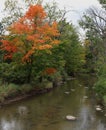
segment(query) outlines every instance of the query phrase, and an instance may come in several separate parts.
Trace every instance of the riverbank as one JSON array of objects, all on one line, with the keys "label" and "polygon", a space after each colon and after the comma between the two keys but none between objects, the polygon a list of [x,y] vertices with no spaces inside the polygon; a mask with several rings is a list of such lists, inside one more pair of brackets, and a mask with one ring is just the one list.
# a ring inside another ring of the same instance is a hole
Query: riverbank
[{"label": "riverbank", "polygon": [[[62,84],[64,83],[60,80],[57,82],[55,82],[55,84],[52,82],[45,80],[45,81],[37,83],[35,84],[37,85],[25,84],[21,85],[17,85],[12,83],[8,84],[4,83],[6,84],[1,84],[0,87],[0,105],[1,107],[12,103],[17,101],[25,99],[29,97],[35,96],[36,95],[45,93],[52,90],[53,88]],[[104,101],[100,99],[96,96],[95,97],[96,101],[97,101],[97,105],[101,105],[102,103],[102,106],[106,108],[106,105]],[[87,83],[87,78],[89,77],[89,76],[85,74],[82,75],[81,73],[80,77],[78,74],[78,77],[81,78],[81,77],[86,80]],[[89,88],[93,88],[93,85],[95,82],[95,78],[94,81],[92,79],[92,83],[91,81],[89,84]],[[73,78],[71,77],[67,77],[66,80],[72,80]],[[94,91],[96,91],[93,89],[91,90]],[[95,92],[94,92],[94,96],[95,94]],[[88,81],[89,82],[89,79]]]},{"label": "riverbank", "polygon": [[25,99],[32,96],[45,93],[48,92],[54,88],[53,83],[54,82],[45,81],[47,82],[39,83],[37,85],[33,85],[27,84],[21,85],[11,84],[13,83],[9,84],[6,84],[1,86],[0,89],[0,105],[1,107],[5,105],[7,105],[14,102]]}]

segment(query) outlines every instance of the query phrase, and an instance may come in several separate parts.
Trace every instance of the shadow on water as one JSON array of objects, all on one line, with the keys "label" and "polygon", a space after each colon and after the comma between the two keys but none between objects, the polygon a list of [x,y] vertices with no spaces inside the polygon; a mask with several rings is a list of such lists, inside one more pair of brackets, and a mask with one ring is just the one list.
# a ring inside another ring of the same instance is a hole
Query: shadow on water
[{"label": "shadow on water", "polygon": [[[0,109],[0,130],[106,130],[106,117],[103,115],[106,113],[96,112],[95,110],[95,106],[96,104],[91,92],[90,88],[94,82],[92,77],[85,76],[82,78],[78,78],[73,80],[67,81],[68,82],[64,85],[54,89],[54,90],[48,93],[33,97],[26,100],[15,103],[6,107]],[[72,115],[77,117],[77,121],[69,121],[65,119],[66,115]]]}]

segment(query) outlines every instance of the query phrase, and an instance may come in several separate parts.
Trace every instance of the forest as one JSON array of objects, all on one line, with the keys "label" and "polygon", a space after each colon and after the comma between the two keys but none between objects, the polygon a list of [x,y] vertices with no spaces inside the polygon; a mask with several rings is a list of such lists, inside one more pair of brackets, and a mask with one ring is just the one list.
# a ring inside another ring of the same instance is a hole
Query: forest
[{"label": "forest", "polygon": [[99,1],[102,7],[101,9],[94,8],[92,7],[87,10],[84,13],[79,23],[80,27],[82,27],[85,31],[85,37],[83,41],[80,39],[78,30],[71,22],[67,22],[66,15],[68,11],[64,9],[60,10],[56,2],[49,3],[43,4],[42,0],[37,1],[33,0],[23,0],[24,7],[20,6],[17,0],[6,0],[5,5],[4,11],[5,15],[0,22],[0,101],[2,104],[5,100],[30,93],[52,88],[58,85],[61,81],[65,81],[68,76],[75,77],[81,74],[88,74],[97,78],[92,90],[97,94],[99,99],[106,103],[106,41],[106,1],[100,0]]}]

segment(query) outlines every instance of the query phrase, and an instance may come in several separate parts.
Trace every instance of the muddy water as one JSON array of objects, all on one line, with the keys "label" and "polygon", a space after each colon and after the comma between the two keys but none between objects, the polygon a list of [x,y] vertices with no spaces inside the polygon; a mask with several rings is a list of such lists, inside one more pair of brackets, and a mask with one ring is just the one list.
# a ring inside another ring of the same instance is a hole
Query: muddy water
[{"label": "muddy water", "polygon": [[[83,78],[71,80],[59,87],[48,93],[33,97],[13,104],[2,108],[0,110],[0,130],[106,130],[106,117],[104,116],[105,112],[96,112],[95,110],[95,106],[96,104],[94,98],[90,89],[88,88],[92,86],[92,81],[90,77],[85,77],[87,78]],[[67,116],[65,115],[72,115],[78,118],[77,119],[76,121],[67,121],[65,117]]]}]

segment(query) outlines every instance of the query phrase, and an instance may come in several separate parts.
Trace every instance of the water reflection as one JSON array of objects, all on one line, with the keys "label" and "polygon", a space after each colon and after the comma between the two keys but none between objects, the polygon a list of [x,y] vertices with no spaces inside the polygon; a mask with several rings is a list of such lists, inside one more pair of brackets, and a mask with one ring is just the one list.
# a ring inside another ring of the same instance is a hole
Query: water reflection
[{"label": "water reflection", "polygon": [[22,116],[27,114],[28,112],[28,110],[26,106],[19,106],[18,109],[18,113]]},{"label": "water reflection", "polygon": [[13,120],[9,120],[9,121],[5,119],[2,119],[0,125],[0,130],[22,130],[22,128],[23,128],[21,123],[19,121]]},{"label": "water reflection", "polygon": [[[102,116],[105,114],[101,113],[97,113],[95,110],[95,104],[94,100],[91,95],[90,90],[85,88],[86,86],[89,87],[89,82],[81,79],[79,80],[75,79],[77,80],[69,81],[63,86],[61,86],[53,90],[52,92],[38,96],[19,102],[0,109],[0,130],[105,130],[106,128],[106,117]],[[67,121],[65,118],[67,114],[70,114],[77,117],[77,120],[74,122]],[[68,90],[69,94],[65,94]],[[83,98],[86,96],[88,98]],[[73,90],[74,88],[74,91],[70,91]]]}]

